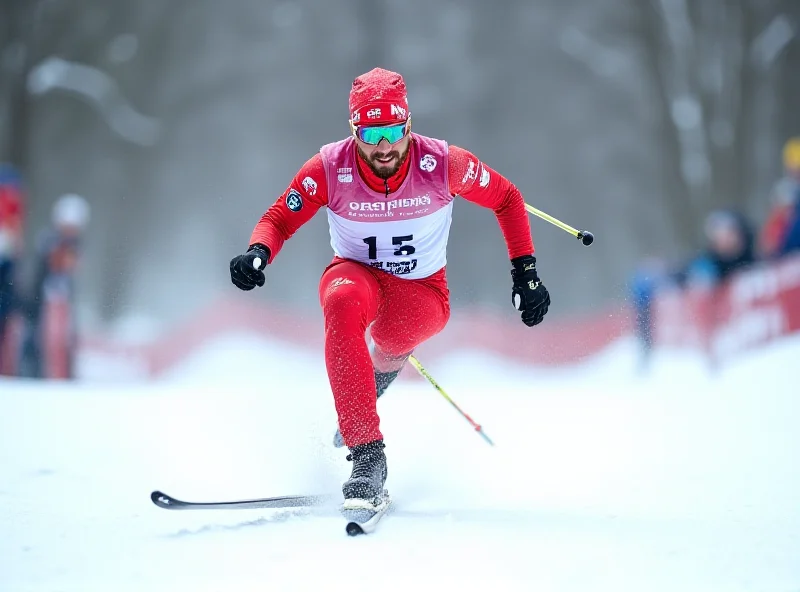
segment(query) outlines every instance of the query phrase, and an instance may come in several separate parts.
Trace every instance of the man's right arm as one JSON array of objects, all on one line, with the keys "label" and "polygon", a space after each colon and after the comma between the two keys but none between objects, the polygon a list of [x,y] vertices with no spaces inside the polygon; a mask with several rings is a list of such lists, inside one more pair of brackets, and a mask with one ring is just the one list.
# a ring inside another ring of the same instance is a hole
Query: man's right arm
[{"label": "man's right arm", "polygon": [[265,246],[269,253],[269,262],[272,262],[284,244],[300,227],[311,219],[320,207],[328,204],[327,184],[322,156],[318,153],[304,164],[281,196],[264,214],[255,226],[249,241],[250,246],[258,244]]}]

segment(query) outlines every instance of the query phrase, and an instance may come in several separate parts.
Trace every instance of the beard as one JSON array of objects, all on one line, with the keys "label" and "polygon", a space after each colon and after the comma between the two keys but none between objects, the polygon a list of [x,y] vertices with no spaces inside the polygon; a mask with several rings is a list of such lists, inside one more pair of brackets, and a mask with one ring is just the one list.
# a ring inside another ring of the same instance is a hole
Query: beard
[{"label": "beard", "polygon": [[[391,150],[387,152],[373,152],[370,157],[362,151],[360,147],[357,147],[359,155],[377,177],[386,180],[390,178],[396,174],[409,156],[411,144],[409,141],[405,150],[401,153],[397,150]],[[396,159],[396,164],[392,165],[388,165],[377,161],[378,158],[386,158],[391,157]]]}]

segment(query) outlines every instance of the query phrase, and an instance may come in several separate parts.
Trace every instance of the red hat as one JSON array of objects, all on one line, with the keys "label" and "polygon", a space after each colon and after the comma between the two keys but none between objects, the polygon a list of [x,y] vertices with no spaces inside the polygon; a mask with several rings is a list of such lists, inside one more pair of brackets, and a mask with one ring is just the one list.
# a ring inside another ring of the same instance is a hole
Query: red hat
[{"label": "red hat", "polygon": [[405,82],[400,74],[380,68],[375,68],[370,71],[357,77],[353,82],[350,93],[349,102],[351,121],[355,124],[385,124],[406,121],[410,115],[408,107]]}]

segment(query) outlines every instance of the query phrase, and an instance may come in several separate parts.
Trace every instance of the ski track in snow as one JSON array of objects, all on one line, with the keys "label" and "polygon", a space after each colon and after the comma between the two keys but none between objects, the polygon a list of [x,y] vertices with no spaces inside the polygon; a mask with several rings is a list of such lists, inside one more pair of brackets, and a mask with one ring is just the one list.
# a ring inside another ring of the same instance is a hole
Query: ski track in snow
[{"label": "ski track in snow", "polygon": [[[427,369],[498,445],[492,449],[428,384],[401,378],[379,402],[394,506],[372,535],[349,538],[334,504],[312,509],[165,512],[149,502],[154,488],[188,501],[217,501],[288,494],[337,493],[350,470],[343,451],[331,447],[335,418],[321,358],[280,345],[232,337],[204,350],[160,382],[120,384],[97,380],[62,385],[0,379],[0,592],[215,590],[353,590],[354,583],[376,590],[451,590],[800,592],[800,404],[796,386],[800,338],[792,338],[735,361],[714,375],[693,357],[661,353],[648,376],[633,373],[631,344],[622,343],[578,367],[562,370],[523,368],[475,354],[446,359]],[[253,382],[231,379],[233,367],[261,367]]]}]

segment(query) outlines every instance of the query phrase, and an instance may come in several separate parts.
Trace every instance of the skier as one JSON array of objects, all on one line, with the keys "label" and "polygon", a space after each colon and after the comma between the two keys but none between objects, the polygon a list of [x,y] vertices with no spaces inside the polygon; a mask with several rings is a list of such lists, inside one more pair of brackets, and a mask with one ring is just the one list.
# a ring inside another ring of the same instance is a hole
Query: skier
[{"label": "skier", "polygon": [[265,285],[264,267],[273,261],[285,242],[322,207],[326,206],[334,259],[321,275],[319,296],[324,318],[324,356],[342,440],[349,449],[353,472],[342,488],[346,508],[373,508],[382,505],[387,465],[376,402],[395,378],[416,347],[442,330],[450,317],[449,294],[446,276],[446,250],[455,195],[494,211],[507,246],[511,264],[512,300],[526,326],[540,324],[550,305],[550,296],[538,277],[528,217],[520,191],[510,182],[465,149],[411,132],[411,119],[403,76],[378,67],[354,79],[349,96],[350,137],[327,145],[303,165],[282,195],[263,215],[252,232],[247,251],[229,261],[232,284],[245,291]]}]

